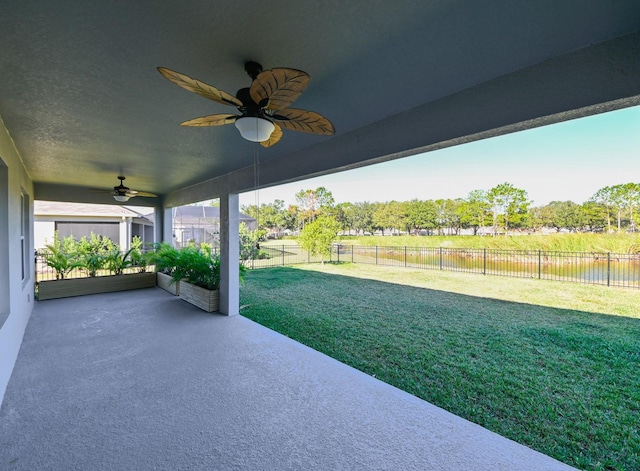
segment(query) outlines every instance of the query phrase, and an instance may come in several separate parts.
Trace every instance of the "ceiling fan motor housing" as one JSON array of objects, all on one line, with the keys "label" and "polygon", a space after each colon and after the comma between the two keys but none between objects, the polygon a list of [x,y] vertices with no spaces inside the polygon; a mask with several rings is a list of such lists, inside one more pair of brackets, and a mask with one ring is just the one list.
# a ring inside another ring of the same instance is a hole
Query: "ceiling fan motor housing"
[{"label": "ceiling fan motor housing", "polygon": [[258,75],[263,71],[262,65],[258,63],[253,61],[249,61],[245,62],[245,70],[252,80],[255,80]]},{"label": "ceiling fan motor housing", "polygon": [[245,116],[254,117],[265,117],[264,107],[268,104],[268,99],[262,100],[261,103],[255,103],[250,95],[250,87],[239,89],[235,96],[242,102],[243,106],[239,107],[239,111]]}]

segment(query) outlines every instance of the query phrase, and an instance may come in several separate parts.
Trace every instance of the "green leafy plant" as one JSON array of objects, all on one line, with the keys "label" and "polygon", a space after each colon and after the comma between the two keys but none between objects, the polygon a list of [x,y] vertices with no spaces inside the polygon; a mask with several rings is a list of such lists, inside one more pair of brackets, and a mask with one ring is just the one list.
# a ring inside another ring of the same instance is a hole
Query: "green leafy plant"
[{"label": "green leafy plant", "polygon": [[301,247],[312,255],[321,257],[322,263],[330,258],[331,252],[331,244],[336,240],[337,234],[340,229],[339,223],[332,216],[319,216],[316,220],[309,224],[307,224],[300,234],[298,240]]},{"label": "green leafy plant", "polygon": [[132,262],[132,266],[136,268],[138,273],[145,273],[150,265],[154,264],[154,252],[147,252],[143,249],[143,245],[142,241],[138,236],[134,236],[131,245],[131,251],[130,258]]},{"label": "green leafy plant", "polygon": [[213,290],[219,289],[220,281],[220,261],[219,256],[213,254],[210,246],[204,245],[201,247],[190,245],[179,250],[175,266],[172,275],[173,281],[185,280],[189,283],[208,289]]},{"label": "green leafy plant", "polygon": [[108,251],[115,247],[112,241],[101,236],[91,233],[90,238],[82,237],[77,245],[77,249],[79,257],[80,265],[83,269],[87,271],[90,277],[94,277],[97,276],[98,271],[104,268]]},{"label": "green leafy plant", "polygon": [[150,253],[150,263],[155,265],[156,271],[169,275],[172,275],[177,265],[179,257],[179,251],[171,245],[163,242],[164,243],[157,243],[153,245],[154,250]]},{"label": "green leafy plant", "polygon": [[251,231],[245,223],[240,223],[239,232],[240,259],[244,267],[245,266],[249,265],[251,261],[255,260],[268,258],[268,254],[264,251],[260,249],[260,241],[264,240],[266,233],[264,230],[259,230]]},{"label": "green leafy plant", "polygon": [[130,267],[134,264],[131,258],[131,254],[134,249],[130,249],[126,252],[121,252],[119,246],[115,245],[109,252],[106,257],[105,261],[106,261],[105,265],[107,269],[111,271],[115,275],[122,275],[125,269]]},{"label": "green leafy plant", "polygon": [[60,239],[58,231],[55,231],[53,243],[46,246],[46,263],[49,267],[53,268],[56,274],[56,279],[65,279],[65,276],[72,270],[81,266],[81,262],[77,259],[75,242],[72,236],[67,237],[62,240]]},{"label": "green leafy plant", "polygon": [[[194,245],[188,246],[176,251],[177,255],[174,268],[171,275],[174,282],[184,280],[189,283],[211,290],[217,290],[220,286],[221,273],[220,258],[218,254],[214,253],[212,247],[207,244],[201,244],[200,248]],[[244,279],[247,268],[241,262],[239,265],[239,278],[241,283],[244,283]]]}]

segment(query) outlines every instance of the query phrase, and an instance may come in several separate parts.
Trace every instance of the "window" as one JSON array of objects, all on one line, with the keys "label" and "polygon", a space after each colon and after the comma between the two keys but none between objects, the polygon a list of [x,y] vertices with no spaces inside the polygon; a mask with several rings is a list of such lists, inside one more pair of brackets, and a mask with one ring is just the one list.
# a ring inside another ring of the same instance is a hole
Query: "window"
[{"label": "window", "polygon": [[21,192],[21,223],[20,234],[21,254],[22,276],[23,282],[28,280],[30,272],[30,262],[31,258],[28,250],[29,246],[29,197],[25,192]]},{"label": "window", "polygon": [[8,169],[0,156],[0,327],[1,329],[9,315],[10,305],[10,277],[11,277],[9,261],[9,229],[8,225],[9,217],[9,210]]}]

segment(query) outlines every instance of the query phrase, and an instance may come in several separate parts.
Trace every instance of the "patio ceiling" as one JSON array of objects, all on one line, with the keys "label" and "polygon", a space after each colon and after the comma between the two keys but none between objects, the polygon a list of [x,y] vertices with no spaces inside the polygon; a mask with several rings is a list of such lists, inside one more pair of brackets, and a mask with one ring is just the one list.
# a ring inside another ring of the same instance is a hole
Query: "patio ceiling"
[{"label": "patio ceiling", "polygon": [[[620,0],[615,2],[478,0],[441,1],[375,0],[345,2],[236,0],[183,2],[163,0],[79,2],[67,0],[5,0],[0,8],[0,114],[33,180],[37,199],[114,203],[112,197],[87,191],[89,187],[111,188],[118,183],[116,175],[125,174],[128,187],[161,194],[161,200],[134,198],[130,203],[175,205],[253,188],[256,183],[252,166],[257,153],[260,163],[260,185],[266,186],[387,160],[476,139],[640,103],[640,3],[635,0]],[[204,115],[235,111],[177,87],[160,76],[155,67],[166,66],[233,93],[251,82],[242,67],[246,60],[259,61],[265,68],[290,67],[307,71],[313,77],[308,88],[293,106],[319,112],[335,123],[336,135],[328,137],[286,131],[279,144],[267,149],[243,140],[234,126],[211,128],[178,127],[180,121]]]}]

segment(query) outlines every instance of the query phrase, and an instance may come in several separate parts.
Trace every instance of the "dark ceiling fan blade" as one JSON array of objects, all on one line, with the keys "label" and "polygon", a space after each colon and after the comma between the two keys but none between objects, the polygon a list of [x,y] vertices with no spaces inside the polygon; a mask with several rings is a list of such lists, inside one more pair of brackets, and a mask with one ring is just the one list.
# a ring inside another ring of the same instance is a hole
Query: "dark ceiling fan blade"
[{"label": "dark ceiling fan blade", "polygon": [[298,98],[307,86],[310,80],[310,76],[305,72],[299,70],[286,68],[276,68],[261,72],[252,83],[250,89],[250,93],[251,97],[255,103],[260,104],[263,100],[268,99],[268,103],[265,108],[271,110],[280,110],[286,108]]},{"label": "dark ceiling fan blade", "polygon": [[283,128],[289,130],[324,135],[332,135],[335,131],[333,124],[329,120],[318,113],[310,111],[299,109],[288,108],[288,109],[279,110],[276,115],[270,116]]},{"label": "dark ceiling fan blade", "polygon": [[260,144],[264,147],[270,147],[277,143],[282,138],[283,132],[280,126],[274,123],[274,130],[271,134],[268,140],[260,142]]},{"label": "dark ceiling fan blade", "polygon": [[242,102],[232,95],[230,94],[198,80],[164,67],[158,67],[158,70],[164,77],[183,88],[194,93],[222,104],[238,107],[243,106]]},{"label": "dark ceiling fan blade", "polygon": [[157,197],[157,195],[149,192],[147,192],[132,190],[128,187],[124,185],[125,176],[117,176],[121,183],[117,186],[114,186],[113,189],[103,189],[91,188],[88,190],[94,192],[107,193],[117,197],[120,196],[125,196],[130,198],[138,196],[149,197]]},{"label": "dark ceiling fan blade", "polygon": [[215,114],[213,115],[205,116],[193,119],[180,123],[181,126],[193,126],[197,127],[206,126],[218,126],[230,124],[233,124],[239,116],[231,114]]}]

